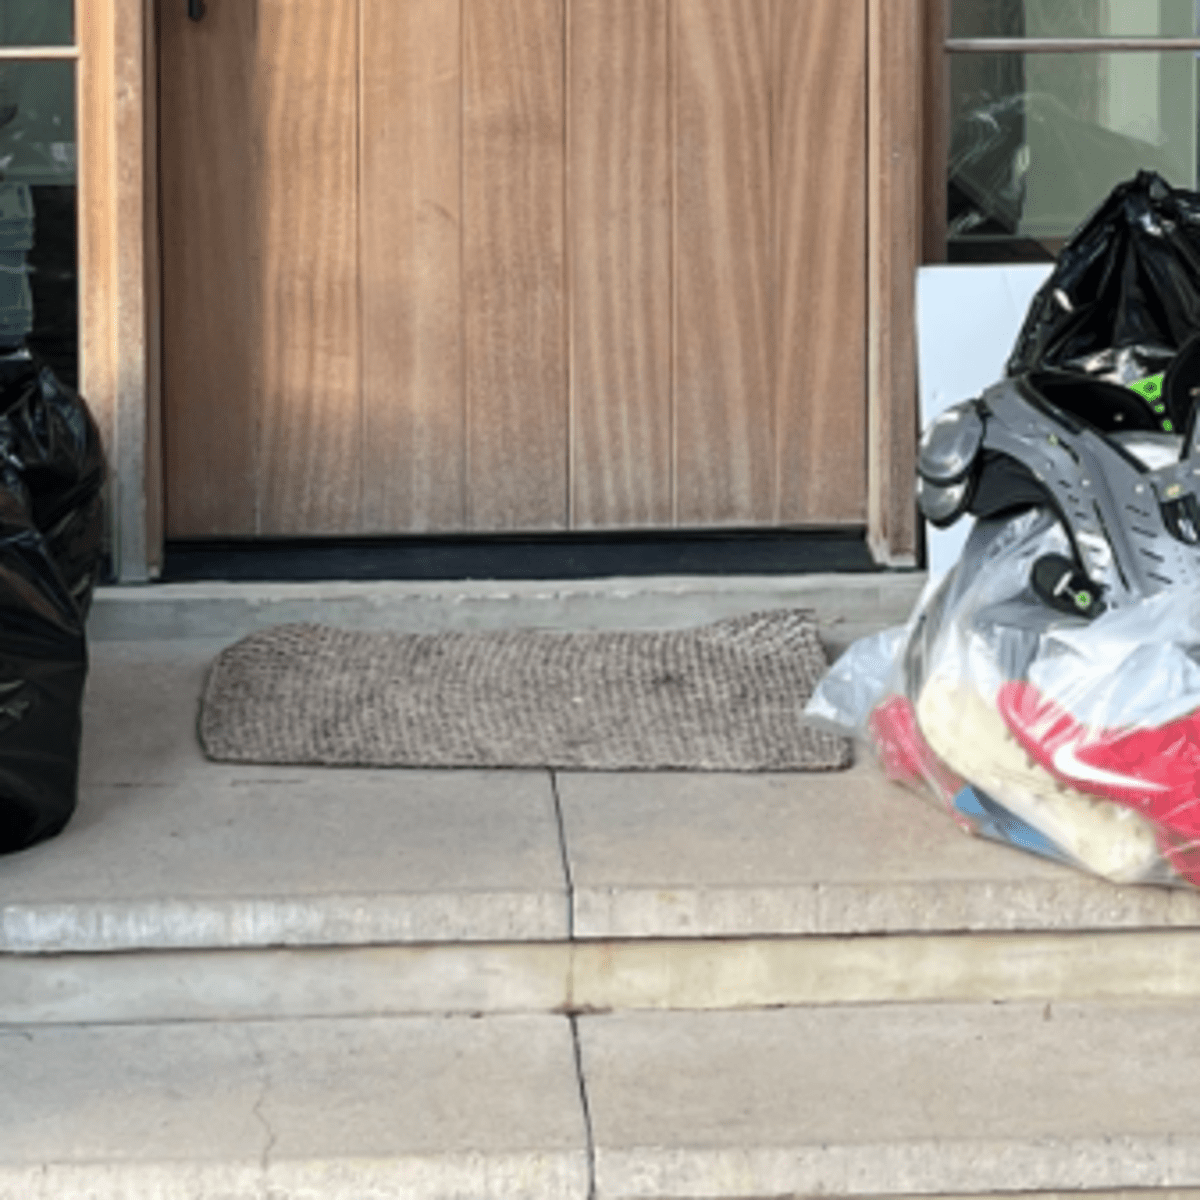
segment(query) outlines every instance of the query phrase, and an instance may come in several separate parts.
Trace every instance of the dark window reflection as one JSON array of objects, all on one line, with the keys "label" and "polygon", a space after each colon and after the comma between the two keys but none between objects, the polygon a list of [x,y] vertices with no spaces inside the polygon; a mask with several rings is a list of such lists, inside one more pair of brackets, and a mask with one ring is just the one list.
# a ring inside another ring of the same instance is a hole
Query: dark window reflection
[{"label": "dark window reflection", "polygon": [[1191,36],[1197,7],[1194,0],[1117,0],[1107,3],[1102,0],[951,0],[951,34],[955,37],[1008,37]]},{"label": "dark window reflection", "polygon": [[1108,195],[1112,187],[1144,170],[1153,170],[1177,186],[1195,188],[1197,179],[1197,58],[1189,51],[1161,53],[960,55],[951,60],[952,121],[947,174],[948,249],[951,261],[1045,258]]},{"label": "dark window reflection", "polygon": [[71,45],[74,41],[74,0],[0,0],[0,46],[48,46]]},{"label": "dark window reflection", "polygon": [[33,327],[27,343],[46,359],[61,380],[74,388],[78,388],[77,188],[73,185],[44,185],[31,188],[36,226],[35,244],[27,256],[33,313]]},{"label": "dark window reflection", "polygon": [[[949,77],[950,142],[947,180],[948,256],[951,261],[1037,260],[1051,257],[1065,238],[1105,197],[1114,185],[1144,169],[1156,171],[1177,186],[1197,187],[1200,78],[1197,55],[1188,50],[1161,52],[951,54]],[[956,36],[1057,37],[1195,37],[1200,16],[1198,0],[1125,0],[1106,5],[1093,0],[953,0],[952,34]]]},{"label": "dark window reflection", "polygon": [[78,387],[78,339],[75,100],[74,65],[70,62],[6,62],[0,65],[0,340],[9,344],[23,340],[47,359],[62,381]]},{"label": "dark window reflection", "polygon": [[1016,37],[1025,35],[1025,16],[1023,0],[954,0],[952,5],[951,34],[956,37]]}]

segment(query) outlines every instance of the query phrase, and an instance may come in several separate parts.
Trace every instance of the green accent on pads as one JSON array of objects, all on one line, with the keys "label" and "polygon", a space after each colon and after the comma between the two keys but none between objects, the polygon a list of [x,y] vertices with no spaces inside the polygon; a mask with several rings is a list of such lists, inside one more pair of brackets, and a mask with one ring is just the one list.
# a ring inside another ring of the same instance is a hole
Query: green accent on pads
[{"label": "green accent on pads", "polygon": [[1163,394],[1165,372],[1126,384],[1128,387],[1144,399],[1159,420],[1161,428],[1164,432],[1170,433],[1174,431],[1173,422],[1165,416],[1166,412]]},{"label": "green accent on pads", "polygon": [[1144,399],[1152,401],[1156,400],[1161,396],[1165,373],[1156,374],[1128,384],[1129,388],[1141,395]]}]

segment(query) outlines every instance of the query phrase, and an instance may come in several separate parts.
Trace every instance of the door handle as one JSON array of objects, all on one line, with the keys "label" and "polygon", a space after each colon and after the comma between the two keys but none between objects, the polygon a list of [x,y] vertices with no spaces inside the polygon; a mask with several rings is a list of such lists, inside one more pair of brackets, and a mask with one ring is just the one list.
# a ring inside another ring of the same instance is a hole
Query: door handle
[{"label": "door handle", "polygon": [[206,9],[204,0],[188,0],[188,16],[193,21],[201,21],[205,15]]}]

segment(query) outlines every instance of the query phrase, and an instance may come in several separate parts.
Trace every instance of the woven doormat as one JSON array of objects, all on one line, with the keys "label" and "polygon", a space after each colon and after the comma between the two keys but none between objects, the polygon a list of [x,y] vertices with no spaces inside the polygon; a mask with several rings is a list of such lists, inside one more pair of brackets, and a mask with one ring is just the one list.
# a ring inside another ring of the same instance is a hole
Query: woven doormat
[{"label": "woven doormat", "polygon": [[716,771],[827,770],[848,767],[852,757],[847,742],[805,726],[801,710],[828,665],[810,612],[781,611],[725,620],[698,629],[664,632],[577,632],[513,631],[419,635],[344,631],[317,625],[285,625],[252,635],[225,650],[214,663],[203,697],[199,733],[208,756],[219,760],[252,763],[430,767],[547,767],[606,770],[687,769]]}]

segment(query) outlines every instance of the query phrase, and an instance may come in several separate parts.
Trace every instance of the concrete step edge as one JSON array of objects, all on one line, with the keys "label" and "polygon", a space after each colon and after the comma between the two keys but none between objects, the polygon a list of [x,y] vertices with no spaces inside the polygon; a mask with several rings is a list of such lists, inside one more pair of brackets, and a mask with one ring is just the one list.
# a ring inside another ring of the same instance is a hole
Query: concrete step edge
[{"label": "concrete step edge", "polygon": [[726,884],[524,887],[317,894],[287,890],[264,894],[69,898],[11,895],[0,907],[0,954],[38,955],[175,951],[243,951],[285,946],[295,948],[438,945],[501,942],[711,940],[718,939],[1073,934],[1147,930],[1200,930],[1200,896],[1193,889],[1134,886],[1121,888],[1057,867],[1062,876],[1012,879],[940,879],[924,882],[894,881],[782,882],[750,888]]},{"label": "concrete step edge", "polygon": [[819,574],[795,576],[629,577],[575,581],[506,581],[157,584],[98,588],[87,627],[92,640],[233,639],[275,624],[308,621],[332,623],[347,628],[429,632],[526,626],[557,629],[684,627],[766,608],[794,607],[815,609],[827,642],[838,649],[859,635],[907,620],[926,581],[920,571],[871,574]]},{"label": "concrete step edge", "polygon": [[1102,933],[1010,934],[832,938],[505,943],[41,956],[0,955],[0,1025],[325,1018],[382,1015],[621,1012],[643,1010],[689,1011],[874,1004],[1200,999],[1200,931],[1130,931]]},{"label": "concrete step edge", "polygon": [[[418,1200],[474,1196],[511,1200],[584,1200],[591,1185],[587,1144],[570,1029],[561,1019],[514,1017],[481,1023],[462,1019],[232,1022],[206,1028],[172,1024],[8,1029],[4,1093],[0,1098],[0,1200],[183,1200],[218,1196],[225,1200],[361,1200],[403,1195]],[[519,1111],[496,1093],[505,1080],[520,1091]]]},{"label": "concrete step edge", "polygon": [[[497,1200],[739,1200],[766,1195],[909,1196],[1073,1195],[1114,1200],[1132,1190],[1192,1200],[1200,1184],[1200,1138],[1195,1133],[1196,1100],[1168,1085],[1195,1073],[1192,1005],[1078,1004],[1060,1001],[1043,1013],[1041,1005],[911,1005],[902,1009],[790,1010],[736,1014],[640,1014],[611,1017],[392,1018],[235,1022],[204,1030],[184,1024],[6,1029],[6,1086],[0,1098],[0,1200],[174,1200],[218,1193],[224,1200],[337,1200],[402,1194],[418,1200],[484,1195]],[[1176,1053],[1154,1055],[1159,1037],[1168,1037]]]},{"label": "concrete step edge", "polygon": [[1084,1191],[1195,1186],[1200,1173],[1199,1105],[1184,1086],[1198,1054],[1192,1003],[1115,1002],[1084,1004],[1058,1000],[1047,1004],[939,1004],[759,1010],[741,1013],[631,1013],[577,1019],[595,1155],[596,1196],[619,1200],[689,1200],[779,1196]]}]

